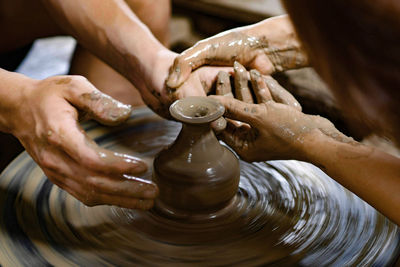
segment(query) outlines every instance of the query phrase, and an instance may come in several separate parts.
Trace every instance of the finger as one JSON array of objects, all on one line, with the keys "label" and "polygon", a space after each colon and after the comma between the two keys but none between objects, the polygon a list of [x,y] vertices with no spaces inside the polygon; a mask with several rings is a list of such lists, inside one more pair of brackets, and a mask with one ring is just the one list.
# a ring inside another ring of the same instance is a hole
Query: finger
[{"label": "finger", "polygon": [[106,194],[137,198],[144,199],[154,199],[158,194],[158,189],[157,185],[149,181],[132,176],[124,175],[124,177],[120,179],[111,179],[107,177],[94,176],[90,176],[86,178],[87,184],[97,192]]},{"label": "finger", "polygon": [[146,105],[156,113],[161,116],[168,119],[170,118],[168,110],[169,106],[173,101],[168,98],[170,97],[165,95],[165,93],[161,94],[160,94],[154,90],[150,89],[148,90],[140,90],[140,93],[142,98]]},{"label": "finger", "polygon": [[112,177],[103,176],[96,170],[92,171],[83,169],[86,166],[81,166],[71,158],[64,152],[56,148],[50,148],[42,151],[40,157],[41,159],[39,163],[42,168],[47,171],[50,171],[57,174],[65,180],[75,180],[82,185],[84,185],[98,192],[109,194],[113,194],[146,199],[149,198],[151,199],[156,197],[158,193],[158,187],[153,183],[133,176],[123,175]]},{"label": "finger", "polygon": [[190,48],[181,53],[182,54],[175,58],[173,66],[170,69],[169,75],[166,81],[167,86],[171,88],[177,88],[183,84],[188,78],[191,72],[201,66],[209,63],[211,58],[215,57],[215,45],[209,43],[208,45],[209,39],[205,39],[200,41]]},{"label": "finger", "polygon": [[69,79],[75,82],[70,82],[69,90],[65,90],[64,96],[68,102],[80,110],[86,112],[91,117],[104,124],[110,125],[114,125],[122,122],[129,118],[131,111],[131,106],[122,103],[103,93],[98,90],[88,81],[84,78],[75,76],[70,78],[63,78],[59,81]]},{"label": "finger", "polygon": [[192,47],[182,53],[182,54],[175,58],[174,62],[169,71],[169,74],[166,81],[166,85],[171,88],[177,88],[183,84],[187,80],[190,75],[190,73],[194,70],[196,66],[194,66],[190,59],[194,53],[199,53],[197,60],[198,64],[195,65],[200,65],[201,58],[203,53],[201,49],[199,51],[197,47]]},{"label": "finger", "polygon": [[[218,73],[218,76],[216,88],[216,95],[218,95],[225,96],[230,98],[234,98],[232,91],[232,90],[229,73],[222,71]],[[227,123],[225,119],[224,120],[224,127],[221,127],[217,128],[213,127],[216,133],[218,134],[223,130],[225,129]],[[232,124],[233,124],[238,127],[244,124],[244,123],[237,121],[230,120]]]},{"label": "finger", "polygon": [[124,208],[132,209],[147,210],[151,209],[154,205],[154,200],[152,199],[142,199],[127,197],[120,197],[113,195],[103,194],[99,194],[98,198],[99,200],[93,205],[100,205],[104,204],[118,206]]},{"label": "finger", "polygon": [[225,129],[227,124],[226,120],[222,117],[220,117],[220,118],[212,122],[211,121],[211,126],[215,133],[217,134]]},{"label": "finger", "polygon": [[234,125],[234,126],[239,128],[240,127],[244,126],[245,124],[248,127],[250,127],[250,125],[246,123],[239,121],[226,118],[224,119],[227,121],[227,125],[230,124]]},{"label": "finger", "polygon": [[273,98],[275,102],[281,103],[284,104],[291,106],[297,110],[300,111],[302,110],[300,103],[285,89],[273,78],[270,76],[264,76],[265,83],[270,91]]},{"label": "finger", "polygon": [[88,206],[105,205],[113,205],[125,208],[147,210],[154,206],[154,199],[147,199],[137,198],[130,196],[127,197],[118,195],[106,194],[98,191],[94,188],[87,187],[83,184],[71,179],[67,179],[61,175],[52,171],[46,171],[46,176],[56,185],[67,192],[79,201]]},{"label": "finger", "polygon": [[225,108],[225,112],[224,116],[230,119],[237,120],[246,123],[250,124],[252,126],[258,123],[260,114],[260,108],[255,104],[251,104],[243,102],[239,100],[226,97],[218,96],[208,96],[215,99],[219,101]]},{"label": "finger", "polygon": [[76,122],[72,116],[60,116],[60,124],[57,129],[49,138],[50,145],[53,145],[59,148],[66,153],[75,161],[87,169],[98,173],[102,173],[112,177],[119,177],[123,174],[139,175],[144,173],[147,169],[146,164],[139,159],[129,155],[113,152],[100,147],[92,140],[89,138],[83,130]]},{"label": "finger", "polygon": [[250,74],[253,90],[257,100],[257,103],[265,103],[273,99],[270,92],[263,78],[260,73],[256,70],[252,70],[251,69]]},{"label": "finger", "polygon": [[205,95],[215,88],[215,85],[218,79],[218,74],[221,70],[229,73],[233,72],[233,68],[229,67],[203,67],[193,72],[186,82],[180,87],[177,89],[173,89],[169,91],[173,93],[172,94],[176,99],[180,99],[191,96],[207,96]]},{"label": "finger", "polygon": [[225,130],[218,137],[233,149],[240,155],[241,155],[243,151],[247,146],[248,148],[248,143],[246,138],[249,134],[250,131],[251,133],[251,129],[248,125],[244,124],[237,126],[229,121]]},{"label": "finger", "polygon": [[239,63],[236,60],[234,63],[235,78],[234,76],[235,86],[235,92],[236,98],[243,101],[244,102],[249,103],[253,103],[253,99],[251,93],[251,92],[248,86],[248,77],[246,69]]},{"label": "finger", "polygon": [[230,76],[227,72],[221,71],[218,74],[217,78],[216,91],[216,95],[218,95],[230,97],[234,97],[232,93],[232,89],[230,81]]}]

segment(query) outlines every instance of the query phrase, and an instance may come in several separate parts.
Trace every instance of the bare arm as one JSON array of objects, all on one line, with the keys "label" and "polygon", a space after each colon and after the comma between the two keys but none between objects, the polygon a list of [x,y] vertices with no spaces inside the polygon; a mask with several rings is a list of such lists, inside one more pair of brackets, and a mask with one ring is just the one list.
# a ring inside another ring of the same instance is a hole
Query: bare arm
[{"label": "bare arm", "polygon": [[167,82],[168,86],[175,88],[181,85],[188,77],[191,71],[203,65],[216,65],[231,66],[235,60],[247,67],[257,69],[264,74],[270,74],[274,72],[303,67],[308,66],[308,58],[304,51],[297,37],[294,29],[288,16],[287,15],[267,19],[258,23],[244,27],[236,28],[219,34],[199,42],[187,50],[177,57],[172,68]]},{"label": "bare arm", "polygon": [[[84,46],[123,75],[135,85],[140,91],[146,103],[154,107],[159,105],[157,95],[162,93],[163,84],[167,71],[176,55],[164,47],[159,43],[149,30],[136,16],[123,0],[87,0],[83,1],[77,0],[43,0],[43,2],[56,21],[68,32],[72,35]],[[153,75],[156,71],[158,76]]]},{"label": "bare arm", "polygon": [[354,142],[350,143],[343,143],[317,132],[306,137],[304,152],[308,161],[319,167],[323,170],[330,176],[373,206],[382,213],[399,225],[400,225],[400,159],[374,148]]}]

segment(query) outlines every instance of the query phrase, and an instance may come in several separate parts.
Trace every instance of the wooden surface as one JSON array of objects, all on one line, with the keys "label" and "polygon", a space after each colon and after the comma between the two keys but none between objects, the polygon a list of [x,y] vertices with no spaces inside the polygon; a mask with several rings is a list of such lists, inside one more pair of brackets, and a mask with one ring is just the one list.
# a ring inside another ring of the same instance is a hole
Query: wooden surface
[{"label": "wooden surface", "polygon": [[279,0],[199,0],[195,1],[191,0],[172,0],[174,7],[186,9],[218,17],[245,23],[253,23],[269,17],[284,14],[285,12]]}]

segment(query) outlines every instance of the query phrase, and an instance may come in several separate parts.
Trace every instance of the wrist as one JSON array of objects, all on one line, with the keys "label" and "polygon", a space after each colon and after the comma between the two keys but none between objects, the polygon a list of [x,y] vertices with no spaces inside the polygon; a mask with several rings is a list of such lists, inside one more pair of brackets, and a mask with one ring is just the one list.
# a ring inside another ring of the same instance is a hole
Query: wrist
[{"label": "wrist", "polygon": [[[339,137],[335,138],[325,134],[318,129],[316,129],[311,132],[304,138],[304,142],[302,142],[302,146],[303,160],[307,162],[311,163],[317,166],[326,171],[329,166],[333,166],[337,164],[342,160],[346,158],[350,158],[355,155],[366,153],[371,149],[359,143],[348,137],[344,138]],[[343,157],[339,156],[343,154]]]},{"label": "wrist", "polygon": [[20,113],[20,109],[25,105],[25,98],[26,92],[34,87],[35,80],[18,73],[10,72],[0,69],[0,78],[2,82],[0,88],[0,131],[10,133],[15,135],[14,131],[16,130],[18,121],[18,114]]},{"label": "wrist", "polygon": [[324,166],[326,159],[326,155],[332,154],[337,144],[335,144],[335,140],[324,134],[317,128],[305,134],[299,138],[297,138],[298,142],[296,142],[296,148],[297,154],[296,160],[298,160],[310,163],[316,166]]},{"label": "wrist", "polygon": [[151,62],[150,60],[146,66],[145,73],[146,89],[152,88],[160,93],[165,86],[165,81],[168,76],[169,70],[173,64],[174,60],[178,54],[175,53],[167,49],[162,49],[155,52]]},{"label": "wrist", "polygon": [[263,51],[270,59],[276,71],[280,71],[305,67],[309,65],[309,60],[307,55],[305,52],[293,26],[291,21],[287,15],[274,17],[253,25],[252,25],[243,31],[248,35],[257,38],[261,42],[265,42]]},{"label": "wrist", "polygon": [[266,19],[260,22],[247,26],[243,27],[243,32],[251,36],[264,37],[269,41],[274,41],[272,42],[278,41],[287,40],[289,36],[292,39],[295,32],[294,28],[288,16],[283,14],[282,16],[278,16]]}]

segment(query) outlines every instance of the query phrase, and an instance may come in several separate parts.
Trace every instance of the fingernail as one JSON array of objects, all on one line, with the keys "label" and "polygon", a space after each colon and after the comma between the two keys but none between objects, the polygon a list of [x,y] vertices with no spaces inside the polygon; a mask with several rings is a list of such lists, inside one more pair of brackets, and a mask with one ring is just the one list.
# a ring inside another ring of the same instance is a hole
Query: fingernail
[{"label": "fingernail", "polygon": [[166,83],[168,87],[175,88],[178,82],[181,71],[179,66],[172,69],[167,81],[167,83]]},{"label": "fingernail", "polygon": [[260,77],[261,75],[257,70],[253,69],[251,70],[250,71],[250,76],[251,74],[252,78],[256,78],[256,79]]},{"label": "fingernail", "polygon": [[235,61],[234,64],[234,69],[238,71],[240,71],[244,69],[245,69],[244,66],[237,61]]}]

